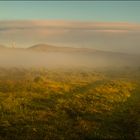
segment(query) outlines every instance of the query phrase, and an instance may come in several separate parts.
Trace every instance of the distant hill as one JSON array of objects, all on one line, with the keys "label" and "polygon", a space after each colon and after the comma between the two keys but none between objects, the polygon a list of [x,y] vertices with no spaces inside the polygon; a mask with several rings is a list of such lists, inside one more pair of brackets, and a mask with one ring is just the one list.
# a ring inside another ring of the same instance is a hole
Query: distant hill
[{"label": "distant hill", "polygon": [[36,66],[40,65],[45,66],[54,66],[54,67],[59,66],[66,65],[64,66],[70,67],[77,66],[75,67],[84,66],[91,67],[95,67],[118,66],[140,66],[140,64],[139,60],[140,56],[139,55],[135,55],[124,53],[115,52],[98,50],[90,48],[84,48],[64,47],[59,47],[51,45],[45,44],[38,44],[36,45],[31,46],[33,47],[25,48],[13,48],[5,47],[4,45],[0,45],[0,64],[7,65],[15,66],[23,64],[24,65],[32,66],[32,65]]},{"label": "distant hill", "polygon": [[96,54],[109,55],[111,56],[114,55],[112,56],[116,55],[114,56],[119,55],[129,55],[125,53],[115,52],[107,51],[99,50],[91,48],[83,48],[67,47],[60,47],[47,44],[36,44],[38,45],[34,45],[26,49],[37,51],[50,52],[63,52],[61,53],[66,52],[71,52],[75,53],[79,52],[82,53],[86,53],[90,54],[88,53],[94,54],[92,53]]},{"label": "distant hill", "polygon": [[[65,47],[59,47],[51,45],[45,44],[38,44],[28,48],[30,50],[37,52],[44,52],[48,53],[50,52],[54,53],[58,52],[62,54],[59,57],[60,57],[65,55],[64,59],[70,56],[72,58],[79,59],[82,61],[78,63],[86,62],[84,61],[90,62],[97,65],[110,64],[115,66],[122,65],[135,65],[139,64],[139,55],[135,55],[131,54],[116,52],[106,51],[98,50],[90,48],[83,48]],[[60,58],[56,58],[58,59]]]},{"label": "distant hill", "polygon": [[86,48],[80,48],[66,47],[57,47],[52,45],[44,44],[39,44],[35,45],[27,49],[39,51],[52,52],[94,52],[97,50]]}]

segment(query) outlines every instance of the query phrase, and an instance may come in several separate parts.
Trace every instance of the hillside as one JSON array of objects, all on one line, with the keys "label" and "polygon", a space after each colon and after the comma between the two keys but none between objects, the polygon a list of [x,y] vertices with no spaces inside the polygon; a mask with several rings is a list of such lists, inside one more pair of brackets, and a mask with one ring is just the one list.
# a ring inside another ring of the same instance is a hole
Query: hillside
[{"label": "hillside", "polygon": [[[64,47],[59,47],[51,45],[45,44],[39,44],[26,48],[14,48],[0,49],[0,66],[13,66],[17,67],[18,66],[22,66],[26,67],[26,66],[30,67],[34,66],[36,67],[40,66],[49,67],[58,67],[62,66],[69,67],[77,67],[81,66],[92,67],[113,67],[111,66],[119,67],[134,66],[138,67],[140,66],[139,57],[138,55],[135,55],[124,53],[115,52],[98,50],[90,48],[84,48]],[[3,46],[5,45],[1,45],[1,48],[7,48]]]},{"label": "hillside", "polygon": [[52,52],[94,52],[98,50],[86,48],[81,48],[67,47],[59,47],[47,44],[36,44],[38,45],[34,45],[28,48],[31,50],[41,51]]},{"label": "hillside", "polygon": [[114,70],[113,72],[109,70],[105,71],[94,71],[94,69],[78,69],[80,70],[72,69],[66,70],[58,69],[52,70],[37,68],[39,69],[32,69],[12,68],[10,69],[0,68],[0,112],[1,116],[0,123],[0,139],[3,140],[60,140],[103,140],[113,140],[140,139],[140,113],[139,115],[140,97],[139,93],[140,91],[140,73],[136,68],[132,71],[128,69],[118,71]]},{"label": "hillside", "polygon": [[85,63],[93,66],[93,64],[97,66],[115,66],[113,65],[120,66],[130,66],[131,65],[135,66],[140,65],[139,60],[139,55],[135,55],[131,54],[116,52],[106,51],[89,48],[83,48],[65,47],[59,47],[51,45],[45,44],[38,44],[33,46],[28,48],[28,49],[36,52],[53,53],[61,53],[61,56],[66,58],[67,60],[67,56],[72,58],[73,61],[75,57],[75,61],[78,61],[76,60],[81,59],[81,62],[79,63]]}]

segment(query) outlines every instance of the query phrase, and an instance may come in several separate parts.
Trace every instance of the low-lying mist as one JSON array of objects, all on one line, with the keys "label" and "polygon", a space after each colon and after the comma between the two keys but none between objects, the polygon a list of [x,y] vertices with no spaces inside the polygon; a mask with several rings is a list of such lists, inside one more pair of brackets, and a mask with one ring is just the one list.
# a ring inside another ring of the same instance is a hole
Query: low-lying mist
[{"label": "low-lying mist", "polygon": [[116,67],[135,66],[140,66],[140,63],[138,62],[139,58],[138,56],[122,54],[117,53],[105,52],[96,51],[91,53],[83,52],[71,52],[73,53],[65,52],[40,52],[23,49],[10,49],[6,50],[1,50],[0,53],[0,67],[19,67],[28,68],[32,67],[39,68],[37,67],[54,68],[71,68],[86,67],[93,68],[112,67]]}]

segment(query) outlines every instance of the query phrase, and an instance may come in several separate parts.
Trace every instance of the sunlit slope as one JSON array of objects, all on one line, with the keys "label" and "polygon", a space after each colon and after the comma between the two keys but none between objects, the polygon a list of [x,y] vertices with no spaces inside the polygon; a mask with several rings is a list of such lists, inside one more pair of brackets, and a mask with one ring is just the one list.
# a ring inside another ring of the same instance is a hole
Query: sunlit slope
[{"label": "sunlit slope", "polygon": [[[124,73],[125,77],[119,76],[119,73],[113,73],[110,79],[110,71],[102,72],[95,72],[91,70],[63,70],[59,69],[53,70],[39,69],[41,70],[29,69],[6,69],[2,68],[0,74],[0,112],[1,116],[0,121],[0,136],[4,139],[36,139],[66,139],[70,140],[72,139],[76,140],[99,139],[118,139],[139,138],[139,116],[138,111],[139,101],[139,83],[131,77],[133,75],[126,75],[125,70],[120,73]],[[132,74],[139,77],[139,73]]]}]

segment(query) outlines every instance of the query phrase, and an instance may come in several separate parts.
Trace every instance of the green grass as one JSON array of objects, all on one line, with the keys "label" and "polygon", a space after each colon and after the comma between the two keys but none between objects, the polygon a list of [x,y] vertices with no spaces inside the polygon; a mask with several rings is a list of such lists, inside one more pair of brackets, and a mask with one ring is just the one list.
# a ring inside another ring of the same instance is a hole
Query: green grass
[{"label": "green grass", "polygon": [[52,70],[42,69],[38,70],[34,69],[20,69],[12,68],[10,69],[0,69],[0,139],[5,140],[12,140],[10,139],[19,140],[50,140],[54,139],[59,140],[82,140],[105,139],[140,139],[140,110],[139,112],[140,104],[140,84],[139,82],[140,72],[135,70],[135,72],[130,75],[129,70],[126,75],[126,70],[118,71],[108,71],[80,70]]}]

